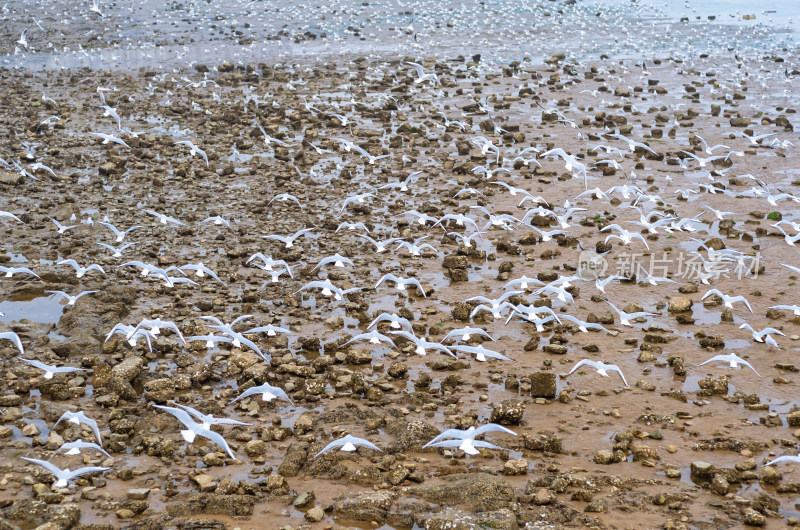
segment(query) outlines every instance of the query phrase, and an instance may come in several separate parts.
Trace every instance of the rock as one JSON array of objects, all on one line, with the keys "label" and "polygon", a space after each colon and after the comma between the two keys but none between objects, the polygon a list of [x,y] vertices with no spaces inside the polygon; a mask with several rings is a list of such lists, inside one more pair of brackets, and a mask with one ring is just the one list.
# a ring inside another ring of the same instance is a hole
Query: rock
[{"label": "rock", "polygon": [[318,506],[315,506],[306,512],[304,516],[305,520],[313,523],[321,521],[324,517],[324,509]]},{"label": "rock", "polygon": [[137,356],[130,356],[112,368],[112,377],[118,377],[125,381],[130,382],[141,372],[145,360]]},{"label": "rock", "polygon": [[442,263],[442,268],[453,269],[467,269],[469,265],[469,261],[466,256],[456,255],[450,255],[445,257]]},{"label": "rock", "polygon": [[594,458],[594,462],[603,465],[608,465],[614,463],[614,453],[609,450],[600,450],[595,453]]},{"label": "rock", "polygon": [[195,482],[198,486],[201,492],[213,492],[217,486],[215,478],[213,476],[206,474],[200,474],[192,477],[191,476],[191,480]]},{"label": "rock", "polygon": [[505,475],[514,476],[526,475],[528,471],[529,464],[527,460],[523,459],[517,460],[507,460],[504,464],[503,468],[503,472]]},{"label": "rock", "polygon": [[516,399],[509,399],[500,403],[493,408],[490,419],[490,422],[505,425],[517,425],[521,422],[524,412],[524,402]]},{"label": "rock", "polygon": [[730,487],[729,483],[722,474],[716,473],[713,478],[711,484],[711,490],[718,494],[723,496],[727,494]]},{"label": "rock", "polygon": [[752,508],[747,508],[744,513],[743,521],[745,525],[750,526],[756,526],[761,527],[766,525],[766,517],[758,512]]},{"label": "rock", "polygon": [[761,483],[769,485],[773,485],[778,483],[782,479],[782,475],[775,466],[764,466],[761,471],[760,479],[759,479]]},{"label": "rock", "polygon": [[688,311],[692,308],[693,301],[691,298],[685,297],[673,297],[669,299],[668,311],[673,313],[678,312],[683,312]]},{"label": "rock", "polygon": [[151,490],[148,488],[137,488],[128,490],[126,495],[128,499],[137,500],[145,500],[149,495]]},{"label": "rock", "polygon": [[546,398],[551,399],[555,398],[557,393],[556,380],[556,374],[552,372],[536,372],[529,375],[531,390],[531,396],[535,398]]},{"label": "rock", "polygon": [[315,493],[312,491],[307,491],[297,496],[292,505],[296,508],[303,508],[314,502],[315,498]]},{"label": "rock", "polygon": [[443,506],[464,505],[474,511],[499,509],[511,504],[514,498],[514,489],[505,479],[486,473],[469,473],[467,474],[455,474],[444,476],[437,480],[437,484],[414,486],[407,489],[409,494]]},{"label": "rock", "polygon": [[710,480],[712,479],[716,471],[715,467],[711,464],[706,462],[700,461],[693,461],[690,466],[690,474],[693,479]]},{"label": "rock", "polygon": [[607,512],[608,508],[608,502],[604,499],[596,499],[591,502],[585,507],[584,511],[590,513],[602,513]]},{"label": "rock", "polygon": [[278,473],[284,477],[292,477],[296,476],[305,464],[308,459],[308,454],[309,444],[306,442],[295,442],[290,445],[283,460],[278,469]]},{"label": "rock", "polygon": [[434,437],[441,433],[438,429],[427,423],[420,420],[413,420],[409,422],[404,420],[395,420],[389,422],[386,427],[386,433],[393,437],[394,441],[390,447],[388,452],[393,453],[411,451],[421,451],[423,446]]},{"label": "rock", "polygon": [[338,497],[334,500],[332,512],[335,518],[357,521],[374,521],[381,523],[385,521],[388,510],[397,498],[397,493],[385,490],[371,491],[357,493],[347,493]]}]

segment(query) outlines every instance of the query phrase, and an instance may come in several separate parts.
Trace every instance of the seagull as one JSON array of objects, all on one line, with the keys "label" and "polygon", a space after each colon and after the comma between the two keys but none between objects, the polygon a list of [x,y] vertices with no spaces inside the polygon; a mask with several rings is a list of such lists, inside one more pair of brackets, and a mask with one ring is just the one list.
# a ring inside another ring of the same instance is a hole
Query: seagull
[{"label": "seagull", "polygon": [[626,278],[621,276],[615,275],[611,275],[603,279],[598,276],[595,281],[595,285],[597,290],[605,294],[605,287],[613,281],[625,280]]},{"label": "seagull", "polygon": [[431,81],[435,85],[440,84],[438,77],[435,73],[425,73],[424,68],[421,64],[413,62],[406,62],[406,64],[412,66],[415,70],[418,77],[414,81],[415,84],[419,84],[425,81]]},{"label": "seagull", "polygon": [[438,342],[432,342],[419,338],[405,330],[399,331],[390,331],[389,333],[401,336],[412,342],[416,345],[415,353],[422,356],[426,356],[427,352],[426,349],[434,349],[447,354],[454,358],[457,358],[450,349]]},{"label": "seagull", "polygon": [[110,245],[103,243],[96,243],[100,246],[107,249],[112,252],[112,257],[118,258],[122,256],[122,252],[128,248],[137,244],[132,242],[133,243],[128,243],[119,247],[114,247]]},{"label": "seagull", "polygon": [[202,422],[202,427],[205,429],[211,429],[211,426],[216,425],[235,425],[248,426],[253,424],[225,418],[217,418],[212,415],[203,413],[189,406],[176,403],[176,406],[184,410],[194,417]]},{"label": "seagull", "polygon": [[118,126],[118,130],[122,132],[121,125],[121,119],[115,108],[113,108],[107,105],[102,105],[98,108],[102,108],[104,110],[103,117],[112,117],[116,122]]},{"label": "seagull", "polygon": [[376,253],[381,253],[386,251],[387,247],[395,242],[400,240],[400,238],[389,238],[382,241],[378,241],[368,236],[362,234],[358,234],[358,236],[367,241],[373,244],[376,248]]},{"label": "seagull", "polygon": [[611,332],[606,328],[599,324],[595,323],[590,323],[579,319],[571,315],[561,315],[559,318],[574,322],[578,327],[580,332],[587,333],[589,329],[594,329],[603,331],[610,334]]},{"label": "seagull", "polygon": [[87,474],[106,471],[110,467],[92,467],[92,466],[80,468],[72,471],[68,468],[62,470],[50,462],[26,457],[20,457],[25,460],[37,464],[43,467],[48,471],[55,476],[57,480],[53,483],[53,488],[64,488],[68,486],[68,482],[73,479]]},{"label": "seagull", "polygon": [[12,219],[21,223],[23,223],[24,222],[15,215],[9,212],[4,211],[0,211],[0,218],[5,218]]},{"label": "seagull", "polygon": [[466,327],[451,330],[442,340],[442,343],[448,339],[453,338],[456,340],[469,341],[473,335],[478,335],[487,338],[492,341],[496,341],[486,331],[480,328],[476,328],[467,326]]},{"label": "seagull", "polygon": [[354,203],[363,204],[367,198],[376,197],[374,194],[367,192],[366,193],[358,194],[348,197],[344,202],[342,207],[341,212],[343,212],[349,204]]},{"label": "seagull", "polygon": [[344,290],[337,287],[328,280],[324,280],[320,281],[312,281],[306,284],[292,294],[296,294],[307,289],[318,288],[322,289],[322,294],[325,296],[330,297],[332,296],[336,301],[343,300],[345,295],[349,293],[359,291],[361,288],[355,288]]},{"label": "seagull", "polygon": [[341,255],[337,253],[333,255],[325,258],[324,258],[313,268],[311,272],[313,272],[322,267],[331,263],[333,263],[335,267],[344,268],[345,264],[346,264],[352,267],[355,264],[348,258]]},{"label": "seagull", "polygon": [[756,331],[748,323],[744,323],[738,327],[741,329],[746,329],[750,330],[754,341],[762,343],[766,343],[771,346],[777,346],[777,344],[770,335],[774,334],[786,337],[784,333],[776,329],[769,327],[765,328],[760,331]]},{"label": "seagull", "polygon": [[178,326],[172,321],[165,321],[157,318],[155,319],[142,319],[132,331],[132,335],[137,334],[140,330],[149,328],[150,333],[154,336],[159,335],[162,329],[168,329],[174,332],[178,337],[181,342],[185,345],[186,342]]},{"label": "seagull", "polygon": [[20,354],[24,355],[24,350],[20,338],[16,333],[12,331],[6,332],[0,332],[0,340],[4,339],[9,340],[17,347],[20,352]]},{"label": "seagull", "polygon": [[85,442],[80,439],[73,442],[68,442],[63,444],[53,452],[56,454],[62,450],[66,450],[66,455],[75,455],[80,454],[80,449],[90,449],[101,452],[110,458],[114,458],[99,445],[93,442]]},{"label": "seagull", "polygon": [[70,306],[74,306],[77,300],[83,296],[100,292],[95,290],[82,292],[74,296],[62,291],[52,291],[46,290],[45,292],[53,294],[58,295],[68,300],[66,305]]},{"label": "seagull", "polygon": [[792,462],[792,463],[796,462],[800,462],[800,456],[785,455],[774,459],[764,465],[768,466],[771,465],[775,465],[779,463]]},{"label": "seagull", "polygon": [[725,307],[732,309],[735,302],[742,302],[748,309],[751,313],[753,312],[751,307],[747,300],[741,295],[737,296],[729,296],[722,293],[716,289],[711,289],[702,296],[701,300],[705,300],[707,298],[713,295],[717,295],[721,298],[723,302]]},{"label": "seagull", "polygon": [[416,278],[403,279],[392,274],[386,274],[380,278],[375,287],[376,290],[384,281],[390,281],[395,282],[396,289],[402,291],[406,290],[408,284],[415,286],[422,295],[426,297],[423,287]]},{"label": "seagull", "polygon": [[208,157],[205,151],[201,149],[192,142],[187,140],[183,141],[179,141],[175,142],[175,145],[184,145],[190,148],[190,156],[194,156],[195,154],[199,154],[203,158],[208,168],[209,164]]},{"label": "seagull", "polygon": [[620,324],[627,326],[632,326],[631,321],[640,318],[644,318],[650,316],[654,316],[654,313],[644,312],[640,312],[628,313],[619,309],[615,306],[609,301],[605,299],[605,301],[618,315],[620,319]]},{"label": "seagull", "polygon": [[92,431],[98,443],[102,445],[102,441],[97,421],[87,417],[84,412],[81,411],[77,412],[65,411],[54,425],[53,431],[63,419],[70,423],[77,425],[83,424],[88,426]]},{"label": "seagull", "polygon": [[101,133],[97,132],[90,132],[89,134],[97,137],[102,139],[102,144],[105,145],[109,143],[115,143],[122,146],[130,149],[130,146],[118,137],[108,134]]},{"label": "seagull", "polygon": [[195,275],[202,278],[207,275],[211,277],[217,281],[223,284],[225,283],[218,276],[215,272],[206,266],[201,262],[194,264],[189,264],[178,267],[177,268],[182,271],[185,270],[190,270],[195,271]]},{"label": "seagull", "polygon": [[600,375],[605,377],[609,377],[608,371],[614,372],[618,373],[626,387],[629,386],[622,372],[618,366],[613,364],[606,364],[600,361],[595,361],[588,359],[583,359],[574,366],[568,374],[570,375],[583,366],[589,366],[595,368]]},{"label": "seagull", "polygon": [[772,133],[755,135],[749,135],[743,132],[733,131],[731,134],[736,137],[739,137],[748,139],[751,145],[759,145],[762,140],[773,137],[778,135],[776,133]]},{"label": "seagull", "polygon": [[236,456],[228,445],[224,438],[218,433],[203,427],[203,424],[197,423],[187,411],[177,408],[157,405],[153,405],[154,407],[165,411],[176,417],[188,429],[180,430],[182,436],[187,443],[192,443],[198,435],[206,438],[221,446],[230,457],[235,460]]},{"label": "seagull", "polygon": [[749,368],[752,369],[757,376],[761,377],[751,364],[734,353],[732,353],[725,355],[717,355],[698,365],[701,366],[711,362],[725,362],[729,363],[730,367],[735,369],[740,364]]},{"label": "seagull", "polygon": [[292,201],[302,208],[302,205],[298,199],[294,195],[287,193],[281,193],[272,198],[269,202],[270,206],[274,201],[278,200],[282,202]]},{"label": "seagull", "polygon": [[392,345],[392,347],[397,347],[394,342],[390,338],[374,329],[373,331],[358,334],[348,341],[341,346],[345,346],[354,342],[364,340],[368,340],[372,344],[378,344],[381,342],[385,342]]},{"label": "seagull", "polygon": [[359,229],[366,231],[367,233],[371,233],[369,229],[363,222],[358,222],[352,223],[347,221],[343,221],[345,222],[340,223],[337,228],[335,232],[336,233],[343,229],[348,229],[346,230],[353,231]]},{"label": "seagull", "polygon": [[307,228],[299,231],[287,237],[276,235],[261,236],[266,239],[282,241],[285,245],[285,248],[292,248],[295,240],[300,237],[312,231],[314,228]]},{"label": "seagull", "polygon": [[491,358],[510,361],[513,360],[495,351],[487,349],[482,346],[472,347],[473,346],[456,345],[451,348],[457,351],[462,351],[468,353],[476,354],[476,360],[480,362],[486,362],[487,358]]},{"label": "seagull", "polygon": [[209,222],[213,223],[214,225],[221,226],[223,225],[232,230],[234,230],[230,222],[220,216],[212,216],[207,218],[200,222],[201,224]]},{"label": "seagull", "polygon": [[116,238],[115,242],[118,243],[122,242],[127,235],[132,231],[143,227],[139,226],[133,226],[124,231],[118,230],[115,226],[110,223],[106,222],[99,222],[99,224],[111,230],[115,234]]},{"label": "seagull", "polygon": [[506,300],[511,297],[517,295],[524,294],[524,291],[509,291],[495,299],[491,299],[484,296],[477,296],[467,299],[466,302],[476,301],[485,303],[489,305],[494,318],[500,318],[500,312],[503,307]]},{"label": "seagull", "polygon": [[192,336],[184,338],[187,342],[194,341],[204,341],[208,349],[214,348],[216,342],[228,343],[232,343],[233,339],[223,336],[218,336],[212,334],[208,335]]},{"label": "seagull", "polygon": [[664,283],[679,283],[667,277],[660,277],[656,276],[649,272],[644,269],[641,264],[638,264],[639,271],[636,278],[637,282],[642,281],[642,279],[647,283],[654,286],[657,286],[659,282]]},{"label": "seagull", "polygon": [[405,325],[408,329],[412,329],[412,326],[409,320],[406,319],[397,315],[384,312],[377,317],[368,325],[368,329],[371,328],[381,322],[390,322],[390,328],[395,329],[400,329]]},{"label": "seagull", "polygon": [[106,274],[100,265],[96,264],[92,264],[87,267],[83,267],[78,264],[76,260],[72,259],[60,260],[62,261],[57,262],[57,265],[69,265],[75,269],[77,278],[81,278],[88,272],[95,270],[99,272],[104,275]]},{"label": "seagull", "polygon": [[[480,447],[496,449],[503,449],[486,442],[475,440],[476,437],[490,432],[501,432],[515,436],[518,434],[507,428],[497,424],[491,423],[478,427],[472,426],[465,430],[457,429],[449,429],[444,431],[422,446],[423,449],[429,447],[456,447],[468,454],[475,455],[479,453],[475,447]],[[446,445],[441,445],[446,438],[451,438],[454,440],[449,440]]]},{"label": "seagull", "polygon": [[795,316],[800,316],[800,306],[796,305],[777,305],[775,306],[770,306],[769,309],[787,310],[792,311]]},{"label": "seagull", "polygon": [[358,446],[363,446],[380,452],[384,452],[381,449],[371,442],[365,439],[355,437],[348,434],[348,435],[333,441],[328,444],[318,453],[313,457],[315,458],[332,449],[338,448],[342,451],[349,452],[355,452]]},{"label": "seagull", "polygon": [[44,378],[49,380],[53,378],[55,373],[69,373],[79,371],[85,371],[85,369],[72,367],[58,367],[45,364],[35,360],[31,360],[18,357],[18,359],[44,371]]},{"label": "seagull", "polygon": [[378,188],[378,190],[393,189],[398,189],[404,192],[409,190],[409,186],[415,183],[422,171],[415,171],[408,175],[405,180],[399,182],[391,183],[382,186]]},{"label": "seagull", "polygon": [[261,400],[268,402],[276,398],[284,400],[293,405],[293,403],[284,390],[278,387],[265,383],[263,385],[250,387],[229,403],[233,403],[244,398],[255,395],[261,394]]},{"label": "seagull", "polygon": [[260,333],[267,333],[267,336],[274,337],[278,333],[294,334],[291,330],[278,326],[268,325],[266,326],[261,326],[244,331],[243,334]]},{"label": "seagull", "polygon": [[637,142],[621,134],[608,134],[609,137],[618,139],[623,141],[627,143],[629,151],[635,152],[636,148],[640,148],[645,150],[657,156],[657,153],[651,149],[648,145],[640,142]]},{"label": "seagull", "polygon": [[606,226],[600,230],[602,232],[613,229],[619,230],[619,234],[611,234],[607,236],[604,242],[606,243],[611,239],[618,239],[626,246],[630,246],[634,239],[639,239],[649,251],[649,247],[644,237],[639,233],[635,232],[631,232],[621,227],[617,224],[612,224]]},{"label": "seagull", "polygon": [[67,230],[78,227],[81,225],[71,225],[67,226],[63,225],[60,223],[55,219],[51,217],[47,217],[56,225],[58,234],[64,234]]},{"label": "seagull", "polygon": [[25,28],[27,29],[24,29],[19,38],[15,43],[21,45],[27,52],[29,46],[27,41],[26,34],[29,28]]},{"label": "seagull", "polygon": [[274,143],[281,146],[288,147],[287,143],[280,140],[269,135],[263,128],[257,119],[253,122],[258,128],[264,137],[264,142],[268,147],[272,143]]},{"label": "seagull", "polygon": [[[472,243],[477,237],[482,239],[482,235],[486,233],[482,231],[477,231],[467,236],[458,232],[448,232],[446,235],[455,239],[461,243],[465,248],[472,248]],[[432,248],[429,244],[426,246]]]},{"label": "seagull", "polygon": [[169,224],[173,224],[179,226],[184,226],[186,224],[172,217],[147,209],[142,209],[143,212],[157,218],[161,224],[165,225]]},{"label": "seagull", "polygon": [[0,272],[5,273],[3,277],[10,278],[15,274],[27,274],[32,275],[40,279],[38,275],[30,269],[26,267],[10,267],[0,266]]},{"label": "seagull", "polygon": [[92,0],[92,5],[89,10],[91,12],[95,13],[99,16],[101,17],[103,16],[100,10],[99,5],[99,0]]}]

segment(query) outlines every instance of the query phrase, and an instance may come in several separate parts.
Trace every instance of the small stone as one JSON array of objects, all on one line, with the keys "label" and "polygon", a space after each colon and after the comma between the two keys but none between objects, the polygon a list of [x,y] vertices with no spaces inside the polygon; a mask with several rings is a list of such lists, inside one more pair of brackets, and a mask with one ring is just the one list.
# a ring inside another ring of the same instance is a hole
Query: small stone
[{"label": "small stone", "polygon": [[136,488],[128,490],[127,494],[127,498],[133,500],[142,500],[146,499],[149,495],[151,490],[148,488]]},{"label": "small stone", "polygon": [[614,455],[612,451],[603,449],[596,452],[594,456],[594,462],[603,465],[608,465],[614,463]]},{"label": "small stone", "polygon": [[319,506],[315,506],[306,512],[304,519],[312,523],[321,521],[324,517],[324,512],[323,508]]}]

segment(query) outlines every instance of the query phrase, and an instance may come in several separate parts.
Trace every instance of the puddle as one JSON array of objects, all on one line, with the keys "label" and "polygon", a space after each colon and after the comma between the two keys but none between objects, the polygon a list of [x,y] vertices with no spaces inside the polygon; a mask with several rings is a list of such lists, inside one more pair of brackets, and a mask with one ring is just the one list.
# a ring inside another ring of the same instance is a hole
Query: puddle
[{"label": "puddle", "polygon": [[64,312],[65,306],[62,302],[63,298],[57,295],[48,294],[41,290],[19,291],[0,303],[0,312],[5,315],[0,317],[0,322],[12,322],[24,320],[45,324],[57,324]]}]

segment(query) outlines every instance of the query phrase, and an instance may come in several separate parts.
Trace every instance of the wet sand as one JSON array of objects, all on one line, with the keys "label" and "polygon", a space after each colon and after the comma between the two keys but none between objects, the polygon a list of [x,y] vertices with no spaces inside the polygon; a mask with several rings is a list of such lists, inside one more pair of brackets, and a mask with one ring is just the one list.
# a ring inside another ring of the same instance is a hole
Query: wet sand
[{"label": "wet sand", "polygon": [[[0,145],[1,157],[28,165],[21,141],[40,143],[35,160],[53,168],[56,178],[37,170],[38,181],[0,170],[1,208],[25,222],[1,221],[5,244],[3,265],[28,266],[42,276],[3,278],[0,329],[19,333],[29,358],[88,370],[44,381],[41,372],[15,360],[17,349],[2,340],[0,503],[4,520],[27,529],[54,518],[58,527],[83,526],[278,528],[282,527],[431,528],[596,526],[609,528],[782,526],[797,520],[798,471],[791,465],[763,466],[775,456],[797,453],[795,364],[800,320],[768,306],[797,303],[796,274],[779,264],[798,265],[797,255],[767,217],[772,211],[797,222],[800,212],[789,200],[772,207],[763,198],[747,197],[752,174],[776,190],[795,194],[798,184],[795,149],[754,146],[731,132],[770,133],[796,144],[794,82],[783,81],[786,63],[746,55],[740,68],[728,53],[684,61],[661,56],[645,77],[635,61],[604,60],[491,66],[445,55],[424,62],[442,81],[441,87],[414,84],[403,56],[295,68],[266,62],[243,65],[198,63],[179,71],[3,70],[0,106],[9,135]],[[619,271],[634,251],[648,271],[651,257],[662,261],[677,284],[611,283],[603,296],[590,281],[575,281],[574,305],[525,292],[520,301],[546,303],[559,313],[603,323],[614,335],[549,324],[539,333],[529,324],[481,315],[464,322],[467,297],[502,295],[506,281],[525,275],[546,279],[574,274],[583,248],[604,250],[602,226],[639,219],[630,199],[576,199],[584,183],[565,171],[563,160],[541,159],[541,169],[510,162],[524,146],[561,147],[588,165],[606,156],[588,150],[601,142],[625,149],[622,141],[600,138],[616,126],[658,154],[625,154],[622,171],[589,170],[588,188],[630,184],[663,198],[643,208],[689,218],[708,206],[735,213],[733,226],[705,213],[695,232],[662,232],[630,246],[610,245],[609,272]],[[403,212],[465,213],[483,225],[487,218],[468,207],[482,205],[495,214],[525,215],[516,198],[491,181],[503,181],[546,199],[559,214],[565,202],[587,209],[572,216],[569,237],[538,243],[530,228],[490,229],[472,251],[437,228],[422,227]],[[227,322],[244,314],[254,315],[241,329],[272,323],[292,329],[288,337],[251,336],[270,360],[226,345],[208,351],[200,341],[184,348],[167,330],[149,351],[106,336],[115,323],[135,324],[145,317],[176,321],[185,336],[211,332],[198,317],[212,314]],[[470,356],[416,355],[409,343],[397,340],[398,348],[343,343],[385,310],[411,319],[416,335],[435,341],[464,324],[482,327],[497,341],[482,344],[513,359],[480,363]],[[53,480],[18,457],[49,458],[60,440],[92,439],[88,429],[51,427],[66,408],[78,408],[97,420],[113,462],[96,455],[53,458],[61,466],[110,465],[111,469],[63,492],[35,486]],[[677,271],[697,245],[690,237],[759,257],[758,275],[720,277],[707,286]],[[254,424],[221,430],[238,457],[233,462],[205,439],[186,445],[173,418],[150,406],[175,402]],[[674,191],[709,183],[708,171],[667,162],[696,145],[696,135],[744,152],[730,171],[720,162],[713,176],[731,195],[704,193],[679,201]],[[502,421],[519,436],[489,435],[485,439],[506,449],[469,457],[460,451],[420,449],[439,430]],[[200,285],[169,288],[120,264],[136,259],[164,267],[202,261],[224,281],[191,277]],[[382,254],[339,223],[363,221],[375,237],[423,238],[437,250],[415,258],[393,248]],[[490,161],[469,139],[480,134],[493,139],[509,172],[486,180],[471,170]],[[314,454],[343,432],[370,439],[386,452]],[[285,388],[295,404],[250,400],[229,404],[245,388],[265,382]],[[137,243],[116,259],[96,242],[114,244],[111,232],[97,223],[106,217],[118,227],[144,226],[126,238]],[[754,312],[736,303],[729,321],[720,306],[699,300],[709,287],[746,296]],[[341,288],[362,287],[339,303],[312,291],[295,294],[304,283],[326,277]],[[298,266],[272,284],[269,273],[244,263],[256,251]],[[616,363],[631,386],[588,370],[565,376],[584,357]],[[608,310],[605,297],[619,307],[636,304],[656,315],[629,328]],[[731,351],[747,359],[761,375],[716,364],[696,366],[713,355]],[[744,321],[759,329],[768,326],[784,331],[779,352],[753,341]],[[419,279],[428,296],[375,283],[387,272]],[[58,258],[101,264],[107,274],[77,278]],[[555,390],[549,397],[532,396],[530,374],[555,374]],[[354,260],[355,267],[311,272],[320,259],[337,252]],[[384,158],[371,166],[333,140],[341,136]],[[100,290],[67,308],[45,290]],[[289,249],[261,236],[290,234],[308,226],[315,229]],[[409,192],[375,190],[381,185],[401,180],[413,171],[424,171]],[[123,133],[101,112],[98,86],[130,132]],[[146,207],[180,219],[187,227],[165,227],[141,212]],[[173,143],[189,138],[207,152],[210,166]],[[119,134],[131,148],[101,144],[89,131]],[[444,127],[440,112],[481,129],[470,133]],[[683,295],[693,300],[690,312],[669,313],[668,301]],[[113,369],[133,357],[142,365],[127,380]],[[289,149],[265,145],[254,116],[269,134],[290,144]],[[66,224],[74,213],[78,227],[58,235],[48,217]],[[346,197],[369,191],[376,196],[341,210]],[[452,198],[465,185],[481,190],[485,198]],[[215,214],[233,221],[232,229],[199,222]],[[443,268],[447,256],[464,256],[467,269]],[[326,112],[348,113],[355,125],[344,128]],[[293,193],[304,207],[272,200],[278,193]],[[322,508],[322,521],[307,522],[305,511]],[[297,497],[311,490],[314,500],[295,508]],[[554,106],[579,128],[554,120]],[[52,128],[38,124],[50,115],[60,116]],[[487,116],[475,104],[481,98],[493,108]],[[333,152],[319,155],[306,141]],[[304,100],[328,112],[308,111]],[[39,434],[22,434],[34,424]]]}]

